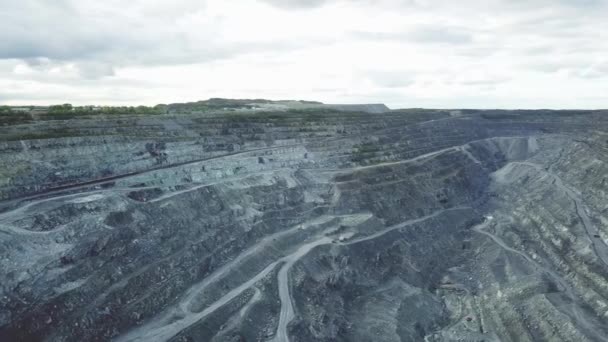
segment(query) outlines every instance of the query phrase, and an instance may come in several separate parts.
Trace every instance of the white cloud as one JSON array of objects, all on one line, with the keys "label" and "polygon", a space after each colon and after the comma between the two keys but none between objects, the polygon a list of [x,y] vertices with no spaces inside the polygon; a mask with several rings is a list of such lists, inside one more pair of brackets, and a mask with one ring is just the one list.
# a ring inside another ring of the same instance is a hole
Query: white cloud
[{"label": "white cloud", "polygon": [[85,103],[150,104],[203,99],[208,97],[293,98],[337,102],[384,102],[393,107],[550,107],[608,107],[608,68],[603,56],[608,56],[608,35],[604,22],[608,13],[606,0],[463,0],[458,2],[445,0],[298,0],[285,1],[263,0],[181,0],[177,1],[147,0],[124,1],[62,0],[51,2],[40,0],[0,0],[0,71],[1,103]]}]

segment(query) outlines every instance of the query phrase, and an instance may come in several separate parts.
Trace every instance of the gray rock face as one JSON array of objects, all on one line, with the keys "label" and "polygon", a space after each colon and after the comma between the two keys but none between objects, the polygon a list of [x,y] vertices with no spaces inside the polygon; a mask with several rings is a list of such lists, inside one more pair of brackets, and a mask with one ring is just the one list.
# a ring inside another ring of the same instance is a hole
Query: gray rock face
[{"label": "gray rock face", "polygon": [[415,110],[366,113],[345,111],[308,110],[241,113],[99,116],[27,123],[0,128],[0,236],[0,341],[533,341],[605,341],[608,334],[608,118],[604,112],[500,111],[447,111]]}]

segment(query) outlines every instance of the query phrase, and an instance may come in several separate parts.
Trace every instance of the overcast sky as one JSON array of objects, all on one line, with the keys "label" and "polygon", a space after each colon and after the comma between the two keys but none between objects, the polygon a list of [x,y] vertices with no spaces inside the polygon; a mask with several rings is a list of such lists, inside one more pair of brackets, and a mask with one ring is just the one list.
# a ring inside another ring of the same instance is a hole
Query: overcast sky
[{"label": "overcast sky", "polygon": [[480,108],[608,108],[608,0],[256,0],[0,0],[0,104],[47,104],[69,102],[76,104],[152,104],[191,101],[215,97],[319,100],[328,103],[385,103],[391,107]]}]

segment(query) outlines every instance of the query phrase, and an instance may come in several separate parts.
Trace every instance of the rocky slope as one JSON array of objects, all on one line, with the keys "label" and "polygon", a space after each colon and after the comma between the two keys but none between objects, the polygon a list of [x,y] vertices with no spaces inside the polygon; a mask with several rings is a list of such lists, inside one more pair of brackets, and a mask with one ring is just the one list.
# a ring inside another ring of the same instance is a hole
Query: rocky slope
[{"label": "rocky slope", "polygon": [[182,113],[178,107],[164,115],[103,115],[31,121],[0,126],[0,341],[561,341],[604,341],[608,335],[608,179],[608,118],[604,112],[379,110],[355,112],[368,107],[284,109],[269,111]]}]

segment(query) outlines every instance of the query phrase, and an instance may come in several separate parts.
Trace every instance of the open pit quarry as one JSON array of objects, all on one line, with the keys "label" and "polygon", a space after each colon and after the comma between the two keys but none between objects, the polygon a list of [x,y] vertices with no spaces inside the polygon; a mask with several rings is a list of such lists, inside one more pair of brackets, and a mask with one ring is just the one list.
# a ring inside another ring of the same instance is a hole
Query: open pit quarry
[{"label": "open pit quarry", "polygon": [[608,111],[389,110],[382,105],[342,106],[311,105],[296,109],[281,103],[267,103],[242,110],[190,111],[176,105],[162,115],[102,114],[54,118],[36,115],[0,126],[0,341],[141,341],[220,342],[388,341],[608,341]]}]

